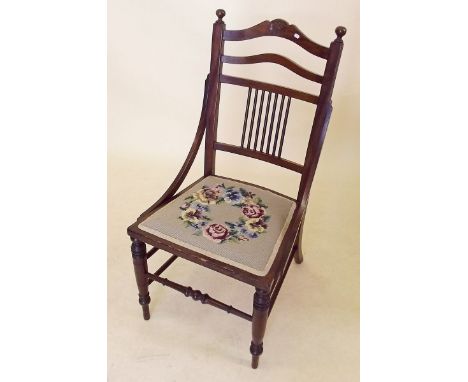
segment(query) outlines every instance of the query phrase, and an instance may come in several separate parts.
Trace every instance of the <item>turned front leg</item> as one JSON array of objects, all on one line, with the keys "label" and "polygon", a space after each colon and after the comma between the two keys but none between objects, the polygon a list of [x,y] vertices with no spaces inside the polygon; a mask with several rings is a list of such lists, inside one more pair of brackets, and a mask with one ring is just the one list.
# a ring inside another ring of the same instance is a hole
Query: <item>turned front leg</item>
[{"label": "turned front leg", "polygon": [[148,286],[148,280],[146,276],[148,269],[146,253],[146,244],[143,242],[133,238],[132,242],[131,249],[133,261],[136,280],[138,288],[139,296],[139,302],[142,307],[143,312],[143,316],[145,320],[149,320],[150,316],[149,308],[149,304],[151,300],[149,295]]},{"label": "turned front leg", "polygon": [[263,290],[257,288],[254,295],[253,306],[252,333],[252,340],[250,348],[250,351],[252,355],[252,368],[256,369],[258,366],[259,358],[263,351],[263,338],[265,333],[266,327],[270,306],[270,297],[267,291]]}]

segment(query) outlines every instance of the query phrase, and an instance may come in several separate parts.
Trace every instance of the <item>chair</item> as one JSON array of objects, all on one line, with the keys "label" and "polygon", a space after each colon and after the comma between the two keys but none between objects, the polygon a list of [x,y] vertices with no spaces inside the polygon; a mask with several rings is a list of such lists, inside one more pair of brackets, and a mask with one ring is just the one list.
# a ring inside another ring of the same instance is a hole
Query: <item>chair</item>
[{"label": "chair", "polygon": [[[220,9],[215,12],[218,18],[213,26],[210,71],[206,79],[202,109],[197,132],[189,153],[179,173],[162,197],[142,214],[127,230],[132,242],[131,249],[140,303],[145,321],[149,319],[149,284],[156,282],[176,290],[196,301],[213,306],[252,322],[252,339],[250,347],[253,368],[257,368],[263,349],[263,339],[268,318],[293,258],[299,265],[303,260],[301,245],[302,228],[311,186],[332,110],[331,98],[343,45],[342,39],[347,29],[340,26],[335,31],[337,37],[327,48],[310,40],[297,27],[279,19],[263,22],[250,28],[241,30],[226,30],[224,21],[225,11]],[[217,300],[206,294],[162,277],[162,273],[179,257],[190,261],[255,287],[253,298],[253,312],[249,314]],[[215,174],[216,151],[224,151],[268,162],[302,174],[296,200],[260,186],[220,176]],[[224,42],[254,39],[263,36],[274,36],[290,40],[312,54],[327,61],[323,75],[316,74],[301,67],[283,56],[268,53],[244,57],[224,56]],[[222,74],[223,64],[251,64],[263,62],[279,64],[308,80],[321,84],[319,96],[277,85]],[[240,146],[217,141],[217,125],[221,84],[229,84],[247,88],[246,108]],[[293,99],[315,104],[316,110],[303,165],[281,158],[290,105]],[[177,192],[191,167],[205,134],[204,176],[181,191]],[[155,273],[149,272],[147,261],[160,249],[173,254]],[[146,244],[152,245],[152,249],[146,250]]]}]

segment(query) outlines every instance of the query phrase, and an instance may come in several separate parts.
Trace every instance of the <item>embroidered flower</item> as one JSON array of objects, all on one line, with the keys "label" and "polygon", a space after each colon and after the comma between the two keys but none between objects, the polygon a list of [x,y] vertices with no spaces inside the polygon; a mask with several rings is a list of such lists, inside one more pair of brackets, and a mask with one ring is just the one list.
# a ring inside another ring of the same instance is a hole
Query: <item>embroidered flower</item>
[{"label": "embroidered flower", "polygon": [[[264,214],[268,206],[264,204],[261,198],[243,188],[239,188],[232,186],[227,187],[223,184],[208,186],[204,185],[201,189],[185,198],[185,202],[179,207],[182,211],[178,218],[183,221],[184,226],[194,229],[193,235],[202,236],[217,243],[231,242],[237,243],[253,239],[266,232],[267,224],[271,217]],[[229,204],[234,207],[240,208],[243,215],[239,218],[237,222],[231,222],[225,221],[225,225],[217,223],[209,224],[211,220],[208,214],[212,205],[222,204],[223,203]]]},{"label": "embroidered flower", "polygon": [[258,218],[264,215],[264,210],[257,205],[247,205],[243,207],[242,208],[242,212],[246,217],[251,218]]},{"label": "embroidered flower", "polygon": [[220,243],[227,239],[227,238],[229,234],[229,230],[224,225],[215,223],[216,224],[210,224],[207,228],[203,230],[203,236],[217,243]]},{"label": "embroidered flower", "polygon": [[186,202],[178,208],[182,209],[180,210],[185,210],[189,208],[191,205],[190,203]]},{"label": "embroidered flower", "polygon": [[221,187],[218,185],[210,187],[208,187],[204,186],[201,190],[198,191],[192,196],[196,199],[201,203],[206,205],[209,204],[216,204],[222,191]]},{"label": "embroidered flower", "polygon": [[224,201],[227,203],[238,203],[242,201],[243,200],[243,196],[241,195],[240,191],[233,188],[232,188],[225,190]]},{"label": "embroidered flower", "polygon": [[245,222],[245,225],[248,230],[255,233],[263,233],[268,226],[267,225],[261,218],[251,218]]},{"label": "embroidered flower", "polygon": [[208,205],[203,205],[199,203],[196,203],[195,208],[203,211],[208,212],[209,210],[209,209]]},{"label": "embroidered flower", "polygon": [[193,208],[187,208],[187,209],[183,211],[181,215],[181,219],[184,221],[187,221],[197,223],[202,216],[201,211]]}]

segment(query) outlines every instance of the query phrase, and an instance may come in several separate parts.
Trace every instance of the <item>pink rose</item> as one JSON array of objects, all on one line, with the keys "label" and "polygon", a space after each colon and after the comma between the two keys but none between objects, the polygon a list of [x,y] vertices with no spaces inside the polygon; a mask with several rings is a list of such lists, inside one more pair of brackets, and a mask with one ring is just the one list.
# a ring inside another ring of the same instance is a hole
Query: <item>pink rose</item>
[{"label": "pink rose", "polygon": [[244,215],[250,218],[258,218],[264,215],[264,210],[258,206],[256,205],[248,205],[241,208]]},{"label": "pink rose", "polygon": [[219,243],[228,237],[229,231],[226,227],[221,224],[210,224],[203,232],[203,236],[204,236],[209,239],[218,243]]}]

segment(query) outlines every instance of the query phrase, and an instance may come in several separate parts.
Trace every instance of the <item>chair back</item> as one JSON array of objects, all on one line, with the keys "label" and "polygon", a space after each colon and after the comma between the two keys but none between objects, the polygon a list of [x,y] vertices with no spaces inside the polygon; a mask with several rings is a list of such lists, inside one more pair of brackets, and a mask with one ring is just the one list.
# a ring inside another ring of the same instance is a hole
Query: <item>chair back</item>
[{"label": "chair back", "polygon": [[[215,168],[216,151],[225,151],[265,161],[299,173],[301,177],[297,198],[297,202],[306,203],[320,154],[332,110],[331,99],[343,46],[342,38],[346,33],[346,28],[340,26],[335,29],[336,39],[327,47],[321,45],[308,38],[294,25],[280,19],[265,21],[250,28],[239,30],[227,30],[223,20],[225,10],[216,10],[218,18],[213,27],[211,57],[206,104],[205,169],[205,176],[214,174]],[[326,61],[324,74],[317,74],[302,67],[286,57],[271,53],[265,53],[243,57],[224,55],[224,41],[243,41],[265,36],[273,36],[289,40],[313,55]],[[274,84],[222,74],[224,63],[235,64],[273,63],[282,66],[307,80],[320,84],[320,93],[316,95]],[[240,86],[247,88],[245,112],[239,146],[217,141],[217,126],[221,83]],[[316,105],[315,113],[304,162],[301,164],[282,158],[282,153],[292,99],[308,102]]]}]

